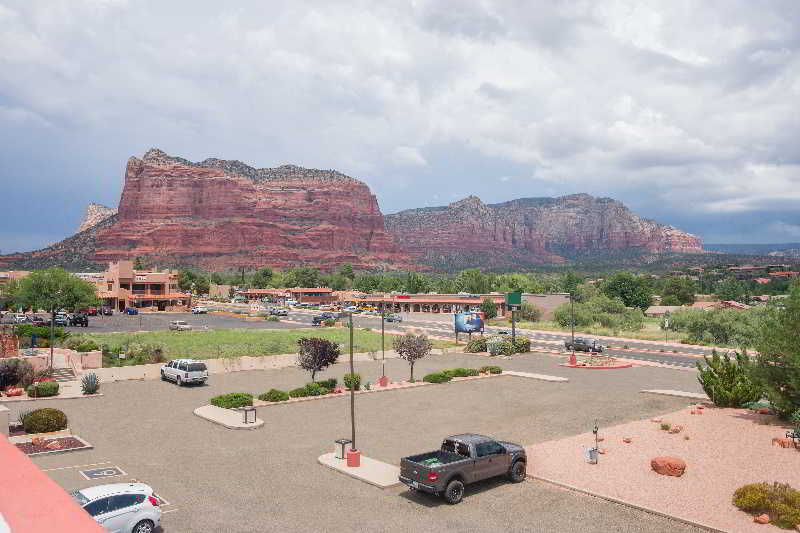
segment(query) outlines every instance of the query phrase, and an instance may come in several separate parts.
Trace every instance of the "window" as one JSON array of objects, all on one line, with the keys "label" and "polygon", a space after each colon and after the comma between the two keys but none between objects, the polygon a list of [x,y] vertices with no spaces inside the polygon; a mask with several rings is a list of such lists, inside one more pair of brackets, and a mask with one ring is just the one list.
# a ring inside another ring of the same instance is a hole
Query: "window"
[{"label": "window", "polygon": [[83,508],[93,517],[107,512],[109,502],[110,498],[104,498],[91,502]]},{"label": "window", "polygon": [[205,363],[192,363],[188,364],[188,371],[206,371],[207,369]]},{"label": "window", "polygon": [[476,446],[476,453],[478,457],[482,457],[490,455],[500,454],[505,452],[504,448],[498,443],[491,441],[487,442],[481,443]]},{"label": "window", "polygon": [[183,371],[187,371],[187,365],[184,361],[184,363],[180,363],[179,367],[179,370]]},{"label": "window", "polygon": [[127,508],[143,501],[143,494],[141,500],[138,499],[140,495],[134,494],[122,494],[111,497],[110,502],[108,508],[108,512],[111,512]]}]

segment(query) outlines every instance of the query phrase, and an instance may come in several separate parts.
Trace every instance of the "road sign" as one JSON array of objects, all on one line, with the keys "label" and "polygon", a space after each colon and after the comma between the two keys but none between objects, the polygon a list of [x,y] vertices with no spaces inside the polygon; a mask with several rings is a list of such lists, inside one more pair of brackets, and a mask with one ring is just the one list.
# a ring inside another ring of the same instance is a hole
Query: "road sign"
[{"label": "road sign", "polygon": [[117,466],[111,466],[113,467],[100,468],[88,470],[82,470],[78,472],[82,475],[88,480],[100,479],[110,477],[125,475],[128,475]]},{"label": "road sign", "polygon": [[521,309],[522,299],[522,292],[511,292],[505,294],[505,301],[506,305],[509,310],[516,310]]}]

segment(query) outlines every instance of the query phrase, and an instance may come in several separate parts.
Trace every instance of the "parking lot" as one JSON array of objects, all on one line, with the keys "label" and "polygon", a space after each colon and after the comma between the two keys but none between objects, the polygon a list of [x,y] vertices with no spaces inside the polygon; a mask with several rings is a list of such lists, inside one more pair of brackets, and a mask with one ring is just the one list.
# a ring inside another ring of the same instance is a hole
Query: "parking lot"
[{"label": "parking lot", "polygon": [[[431,529],[450,531],[696,531],[684,524],[530,479],[517,486],[498,479],[468,487],[463,503],[452,507],[429,495],[410,493],[403,486],[381,490],[318,465],[317,456],[332,450],[335,438],[350,436],[349,401],[337,398],[257,409],[266,426],[254,431],[230,431],[192,415],[192,411],[215,395],[234,391],[263,392],[273,387],[288,390],[309,380],[309,376],[294,367],[280,370],[239,372],[214,376],[207,386],[180,388],[162,381],[128,381],[102,385],[103,397],[81,400],[50,400],[45,405],[66,411],[72,431],[95,445],[92,450],[35,458],[35,462],[67,490],[130,478],[149,483],[165,501],[164,532],[205,531],[257,532],[268,531],[327,531],[342,530],[409,531]],[[672,411],[688,404],[684,399],[639,394],[641,388],[699,390],[694,373],[644,367],[613,371],[576,371],[557,366],[559,359],[539,354],[496,362],[507,369],[566,376],[569,383],[550,383],[515,377],[502,377],[363,395],[356,397],[357,445],[367,456],[397,465],[403,456],[437,448],[443,436],[472,431],[527,444],[583,433],[592,427],[596,418],[601,427]],[[418,363],[415,372],[418,376],[437,369],[488,364],[488,358],[461,354],[434,355]],[[87,479],[79,471],[115,467],[125,473],[106,479]],[[375,381],[380,374],[380,361],[357,363],[365,381]],[[408,378],[408,366],[401,360],[388,360],[387,375],[396,379]],[[344,375],[347,365],[337,364],[318,378]],[[20,407],[33,408],[12,403],[13,418]]]}]

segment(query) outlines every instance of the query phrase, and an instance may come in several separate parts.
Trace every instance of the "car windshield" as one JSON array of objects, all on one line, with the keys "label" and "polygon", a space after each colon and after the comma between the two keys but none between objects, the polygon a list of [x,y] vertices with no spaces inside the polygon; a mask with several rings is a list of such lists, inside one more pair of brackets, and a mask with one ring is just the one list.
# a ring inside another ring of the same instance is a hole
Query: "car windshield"
[{"label": "car windshield", "polygon": [[78,504],[82,506],[89,502],[89,500],[78,490],[74,491],[69,494],[78,502]]},{"label": "car windshield", "polygon": [[204,371],[207,369],[205,364],[203,363],[191,363],[189,364],[188,365],[188,371]]}]

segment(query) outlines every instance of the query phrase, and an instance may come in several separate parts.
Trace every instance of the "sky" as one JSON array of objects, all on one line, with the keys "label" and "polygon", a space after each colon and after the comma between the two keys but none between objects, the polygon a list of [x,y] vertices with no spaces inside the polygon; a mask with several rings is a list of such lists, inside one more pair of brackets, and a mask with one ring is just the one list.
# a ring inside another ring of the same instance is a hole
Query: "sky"
[{"label": "sky", "polygon": [[581,192],[618,199],[643,216],[699,235],[709,243],[772,243],[800,241],[800,2],[793,0],[470,1],[466,0],[359,1],[63,0],[0,0],[0,253],[37,249],[75,233],[89,201],[117,206],[127,159],[154,147],[197,162],[209,157],[240,160],[258,168],[289,164],[342,171],[369,184],[384,212],[447,204],[474,193],[488,204],[523,197],[556,196]]}]

